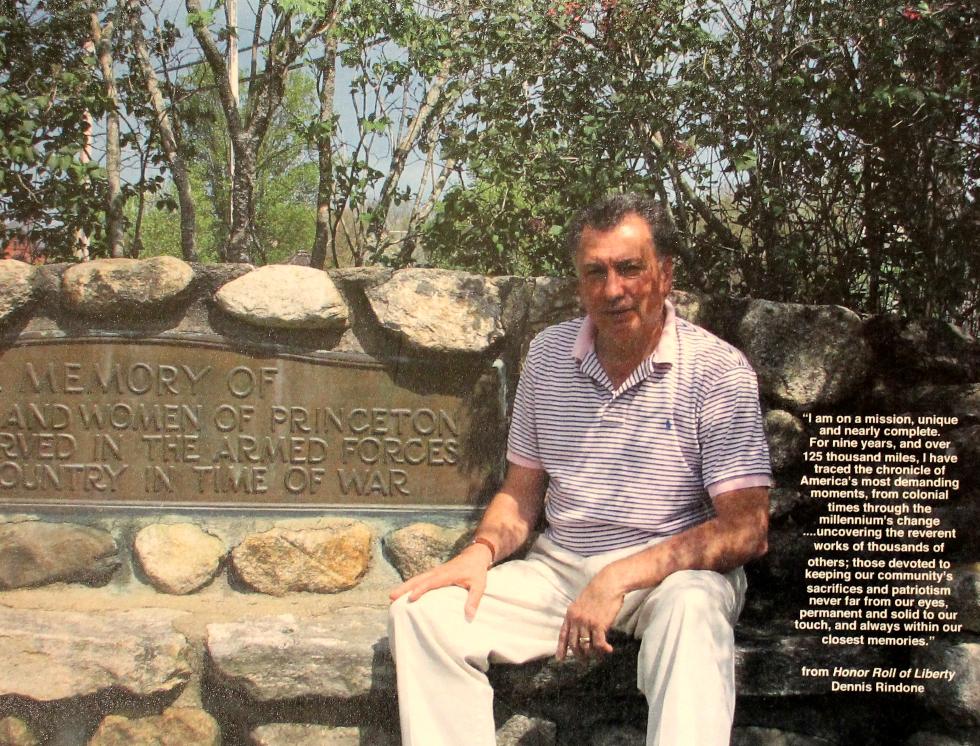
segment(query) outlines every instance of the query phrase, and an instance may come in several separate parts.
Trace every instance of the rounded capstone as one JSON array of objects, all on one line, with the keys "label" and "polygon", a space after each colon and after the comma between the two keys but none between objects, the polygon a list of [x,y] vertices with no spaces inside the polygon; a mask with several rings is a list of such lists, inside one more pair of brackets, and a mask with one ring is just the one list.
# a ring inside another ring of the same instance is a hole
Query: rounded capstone
[{"label": "rounded capstone", "polygon": [[269,265],[257,269],[222,286],[215,295],[216,303],[224,312],[250,325],[266,328],[283,329],[344,329],[348,320],[348,308],[343,298],[326,272],[308,267],[289,265]]},{"label": "rounded capstone", "polygon": [[62,297],[67,308],[89,316],[129,315],[149,311],[175,300],[187,290],[194,277],[194,270],[185,262],[173,256],[160,256],[147,259],[130,259],[126,258],[100,259],[73,265],[66,270],[62,277]]},{"label": "rounded capstone", "polygon": [[758,300],[750,303],[737,328],[737,346],[745,352],[758,376],[763,396],[795,411],[807,411],[840,402],[859,390],[864,384],[870,372],[872,357],[870,347],[864,338],[861,319],[854,312],[839,306],[814,306]]},{"label": "rounded capstone", "polygon": [[501,295],[496,281],[474,274],[436,269],[406,269],[394,273],[390,280],[367,289],[366,294],[372,309],[382,326],[407,343],[421,350],[443,353],[482,353],[504,336]]},{"label": "rounded capstone", "polygon": [[217,721],[204,710],[187,707],[173,707],[164,711],[161,715],[138,718],[130,718],[118,715],[110,715],[104,718],[89,741],[87,746],[131,746],[143,744],[158,746],[221,746],[221,733]]},{"label": "rounded capstone", "polygon": [[349,589],[357,585],[369,568],[373,535],[370,529],[361,522],[337,519],[320,528],[299,529],[279,528],[248,536],[232,551],[231,560],[236,576],[254,590],[278,597],[290,592],[306,591],[320,593],[333,593]]},{"label": "rounded capstone", "polygon": [[389,533],[384,539],[384,548],[391,562],[404,580],[413,577],[446,561],[458,551],[460,542],[468,532],[463,529],[451,529],[428,523],[416,523]]},{"label": "rounded capstone", "polygon": [[0,261],[0,323],[32,302],[35,290],[36,268],[26,263],[15,260],[7,259]]},{"label": "rounded capstone", "polygon": [[120,564],[115,541],[109,533],[103,530],[75,524],[33,521],[0,524],[0,589],[8,589],[38,586],[56,582],[80,582],[95,585],[106,583]]},{"label": "rounded capstone", "polygon": [[158,591],[171,594],[186,594],[196,591],[212,580],[217,573],[227,549],[223,541],[192,524],[158,524],[147,526],[140,530],[134,539],[134,555],[147,578]]}]

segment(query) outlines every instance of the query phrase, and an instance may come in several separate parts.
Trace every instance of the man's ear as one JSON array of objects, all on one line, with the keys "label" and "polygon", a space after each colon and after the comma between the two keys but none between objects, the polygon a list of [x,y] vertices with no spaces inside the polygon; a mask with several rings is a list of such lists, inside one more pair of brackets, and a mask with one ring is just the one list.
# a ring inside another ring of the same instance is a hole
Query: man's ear
[{"label": "man's ear", "polygon": [[672,257],[668,256],[663,259],[661,263],[661,271],[663,287],[662,286],[662,291],[665,296],[671,292],[673,279],[673,268]]}]

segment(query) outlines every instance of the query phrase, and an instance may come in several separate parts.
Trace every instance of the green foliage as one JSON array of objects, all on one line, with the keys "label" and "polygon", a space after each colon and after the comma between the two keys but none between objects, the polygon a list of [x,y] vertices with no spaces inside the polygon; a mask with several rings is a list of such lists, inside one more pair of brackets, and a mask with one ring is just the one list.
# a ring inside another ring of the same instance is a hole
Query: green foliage
[{"label": "green foliage", "polygon": [[[140,229],[141,257],[167,255],[183,258],[180,236],[180,223],[175,189],[171,183],[156,199],[152,199],[142,218]],[[191,183],[193,198],[196,210],[197,244],[199,262],[212,263],[219,261],[218,248],[215,237],[221,234],[214,225],[216,221],[206,189],[201,181],[192,178]],[[126,204],[126,214],[129,231],[128,241],[132,242],[136,218],[136,202],[132,200]]]},{"label": "green foliage", "polygon": [[678,0],[609,0],[574,3],[528,0],[487,6],[488,72],[441,138],[444,152],[467,163],[467,176],[448,195],[426,229],[426,254],[438,263],[506,271],[542,271],[555,266],[555,236],[538,226],[562,224],[569,212],[610,188],[640,188],[660,195],[670,206],[683,238],[678,281],[697,288],[803,302],[839,303],[870,312],[889,310],[977,323],[979,258],[976,249],[980,132],[976,103],[980,74],[980,6],[960,0],[902,8],[889,0],[844,4],[829,0],[738,0],[715,4]]},{"label": "green foliage", "polygon": [[[306,142],[305,124],[316,108],[313,79],[300,71],[290,76],[282,108],[274,119],[258,156],[256,194],[256,236],[258,243],[254,258],[261,263],[280,261],[299,251],[308,251],[313,239],[317,172]],[[187,149],[198,219],[198,235],[203,261],[212,255],[217,258],[216,248],[226,239],[229,229],[228,139],[209,73],[197,68],[183,85],[198,92],[186,100],[179,111],[186,130]]]},{"label": "green foliage", "polygon": [[[319,114],[318,83],[306,69],[294,70],[256,158],[254,246],[245,247],[257,262],[280,259],[311,246],[318,195],[326,202],[328,256],[398,266],[418,261],[490,272],[529,274],[571,271],[561,243],[571,213],[612,189],[636,189],[658,194],[668,205],[682,237],[676,272],[679,285],[800,302],[838,303],[869,312],[891,310],[978,325],[980,259],[974,245],[980,222],[980,121],[976,104],[980,75],[980,6],[966,0],[897,5],[891,0],[842,3],[837,0],[583,0],[484,0],[480,3],[353,0],[342,5],[338,24],[309,44],[304,57],[288,44],[335,6],[326,0],[280,0],[267,5],[263,28],[275,29],[263,61],[283,69],[304,58],[323,76],[335,71],[335,111]],[[16,5],[0,19],[0,207],[6,220],[25,225],[65,256],[78,229],[99,237],[104,175],[80,161],[86,109],[98,118],[106,110],[92,60],[83,53],[88,5],[36,2]],[[198,243],[206,257],[225,245],[229,235],[228,126],[216,102],[213,79],[197,70],[164,86],[191,169],[198,208]],[[128,187],[153,203],[164,164],[141,81],[117,47],[121,97],[128,119],[144,123],[125,136],[129,152],[141,154],[142,176]],[[156,207],[142,215],[145,251],[176,251],[176,216]],[[240,113],[251,122],[278,85],[263,85],[262,59]],[[152,46],[162,69],[181,32],[166,21]],[[196,20],[221,26],[215,3]],[[174,195],[166,189],[156,203],[166,209]]]},{"label": "green foliage", "polygon": [[[664,193],[663,169],[668,158],[655,143],[664,138],[674,139],[685,94],[677,79],[677,55],[702,40],[699,24],[703,11],[683,12],[682,3],[593,3],[556,3],[529,0],[488,10],[488,50],[493,72],[480,82],[454,126],[447,129],[443,142],[444,151],[465,161],[474,175],[446,196],[451,208],[437,212],[427,230],[426,250],[437,262],[457,262],[464,246],[476,241],[473,251],[494,258],[485,264],[532,273],[569,267],[560,250],[561,230],[572,213],[612,189],[635,189]],[[467,217],[460,205],[481,205],[484,212]],[[654,33],[658,27],[669,26],[673,34]]]},{"label": "green foliage", "polygon": [[357,0],[348,4],[334,35],[338,45],[335,63],[342,69],[337,95],[338,107],[347,107],[347,116],[336,116],[327,130],[311,131],[311,138],[334,151],[329,163],[330,251],[339,257],[338,247],[350,252],[354,264],[373,263],[400,265],[410,260],[417,241],[423,217],[437,200],[452,166],[436,146],[444,123],[452,117],[476,79],[483,75],[484,42],[480,33],[486,22],[465,3],[424,4],[407,0]]},{"label": "green foliage", "polygon": [[[818,0],[757,5],[751,18],[735,19],[718,49],[712,76],[705,79],[705,108],[718,132],[746,149],[731,160],[737,174],[725,173],[726,193],[717,192],[716,201],[726,200],[741,239],[738,251],[723,258],[708,240],[696,242],[698,249],[739,280],[737,290],[775,299],[839,303],[867,311],[898,310],[911,316],[934,315],[968,323],[979,269],[973,236],[977,222],[977,189],[980,164],[975,96],[980,79],[978,64],[980,12],[975,4],[958,2],[902,8],[884,0],[876,0],[851,7]],[[744,155],[750,151],[755,159],[745,168]]]},{"label": "green foliage", "polygon": [[544,275],[565,274],[571,269],[560,239],[568,212],[566,205],[562,204],[560,191],[553,192],[548,200],[532,198],[520,191],[522,185],[482,181],[469,188],[451,190],[438,207],[425,232],[426,246],[434,251],[429,259],[438,266],[462,268],[487,274]]},{"label": "green foliage", "polygon": [[283,261],[301,251],[308,252],[313,242],[315,230],[313,202],[316,188],[317,169],[314,163],[308,161],[300,163],[281,172],[265,172],[259,198],[257,223],[260,243],[265,248],[267,261],[271,263]]},{"label": "green foliage", "polygon": [[6,3],[0,18],[0,141],[0,234],[4,243],[10,235],[27,236],[50,260],[70,258],[80,232],[97,241],[101,236],[104,205],[104,174],[95,163],[85,162],[82,155],[86,145],[87,112],[98,118],[106,107],[92,57],[84,52],[89,6],[71,2]]}]

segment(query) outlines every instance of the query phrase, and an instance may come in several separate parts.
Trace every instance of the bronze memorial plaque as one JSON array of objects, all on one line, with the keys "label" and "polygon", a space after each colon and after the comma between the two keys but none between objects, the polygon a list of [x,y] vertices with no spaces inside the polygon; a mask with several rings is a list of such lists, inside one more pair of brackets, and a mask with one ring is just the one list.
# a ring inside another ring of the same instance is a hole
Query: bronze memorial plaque
[{"label": "bronze memorial plaque", "polygon": [[329,354],[263,356],[238,352],[223,345],[166,340],[102,340],[42,341],[0,349],[0,503],[231,505],[371,505],[375,506],[472,505],[484,490],[494,456],[482,451],[476,432],[493,424],[474,420],[470,380],[407,365],[383,365],[365,356]]}]

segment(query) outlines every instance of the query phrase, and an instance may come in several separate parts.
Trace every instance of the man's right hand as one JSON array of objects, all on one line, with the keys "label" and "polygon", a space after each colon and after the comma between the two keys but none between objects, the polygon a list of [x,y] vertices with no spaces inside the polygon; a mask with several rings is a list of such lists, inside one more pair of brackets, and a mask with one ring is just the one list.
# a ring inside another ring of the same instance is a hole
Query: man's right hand
[{"label": "man's right hand", "polygon": [[464,608],[465,619],[472,621],[475,615],[486,586],[487,573],[493,559],[490,549],[482,544],[471,544],[455,557],[447,562],[411,578],[392,590],[389,596],[392,601],[408,593],[408,602],[415,601],[427,592],[441,587],[456,586],[466,589],[468,593]]}]

